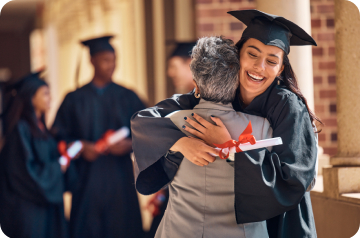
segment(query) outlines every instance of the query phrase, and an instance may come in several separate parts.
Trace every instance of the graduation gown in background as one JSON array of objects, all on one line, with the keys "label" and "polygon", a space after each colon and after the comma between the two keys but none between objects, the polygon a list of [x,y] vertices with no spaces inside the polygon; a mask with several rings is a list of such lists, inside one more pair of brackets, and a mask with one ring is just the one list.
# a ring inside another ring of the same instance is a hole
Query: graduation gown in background
[{"label": "graduation gown in background", "polygon": [[[237,111],[266,118],[273,129],[273,137],[282,137],[283,145],[275,146],[270,153],[266,148],[237,153],[235,157],[235,203],[237,224],[267,220],[268,233],[270,237],[292,238],[317,237],[311,204],[310,193],[306,191],[314,178],[317,153],[317,146],[316,137],[306,107],[298,97],[275,80],[264,93],[258,96],[245,108],[239,103],[239,95],[237,95],[233,103],[233,108]],[[133,146],[136,160],[137,172],[136,186],[139,192],[145,194],[150,194],[155,192],[173,179],[183,158],[182,153],[168,154],[168,151],[175,142],[185,135],[167,118],[162,118],[176,110],[192,109],[198,102],[192,93],[174,96],[161,102],[154,107],[138,112],[132,119]]]},{"label": "graduation gown in background", "polygon": [[[134,183],[133,167],[130,155],[118,156],[110,155],[101,155],[95,162],[88,162],[82,158],[72,161],[69,169],[68,182],[69,188],[73,195],[70,222],[70,230],[72,238],[125,237],[141,237],[143,232],[139,205]],[[143,104],[134,92],[112,82],[102,89],[96,88],[91,82],[66,96],[57,114],[52,130],[56,138],[68,141],[83,140],[94,142],[101,138],[104,133],[110,129],[116,130],[124,126],[130,128],[130,118],[135,112],[144,108]]]},{"label": "graduation gown in background", "polygon": [[67,226],[64,215],[63,204],[64,181],[58,160],[60,156],[57,150],[57,146],[55,141],[50,135],[46,138],[35,138],[31,133],[29,125],[24,121],[20,120],[12,132],[7,136],[5,144],[0,154],[0,220],[1,228],[8,237],[15,238],[68,238],[68,233]]}]

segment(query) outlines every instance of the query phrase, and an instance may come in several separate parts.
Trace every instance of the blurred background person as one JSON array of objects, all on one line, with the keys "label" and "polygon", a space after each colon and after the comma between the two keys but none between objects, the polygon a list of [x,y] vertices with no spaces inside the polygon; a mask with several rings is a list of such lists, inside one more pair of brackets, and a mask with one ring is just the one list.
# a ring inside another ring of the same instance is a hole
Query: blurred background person
[{"label": "blurred background person", "polygon": [[175,93],[185,93],[189,92],[194,89],[193,77],[190,69],[191,57],[191,52],[193,47],[195,46],[196,42],[187,42],[185,43],[179,43],[173,52],[168,60],[167,74],[169,78],[170,77],[175,88]]},{"label": "blurred background person", "polygon": [[116,56],[115,51],[109,42],[110,36],[106,36],[81,42],[90,48],[91,62],[94,68],[94,75],[91,82],[71,93],[67,94],[57,113],[52,130],[57,139],[69,141],[82,140],[84,145],[84,150],[80,158],[71,165],[75,167],[76,172],[69,181],[72,194],[72,206],[70,218],[70,232],[72,238],[95,238],[132,237],[137,238],[142,237],[143,233],[140,209],[134,183],[133,167],[130,155],[132,151],[131,136],[109,147],[106,153],[100,153],[95,147],[95,142],[102,138],[109,129],[116,130],[124,126],[130,128],[130,118],[135,112],[144,108],[143,104],[134,92],[114,83],[111,78],[115,69]]},{"label": "blurred background person", "polygon": [[38,73],[25,77],[6,91],[11,95],[2,115],[5,131],[5,143],[0,155],[0,218],[1,228],[7,236],[17,238],[68,238],[67,225],[64,216],[63,200],[64,184],[63,174],[61,170],[65,171],[66,167],[59,164],[58,160],[60,156],[58,152],[56,142],[49,133],[46,127],[44,118],[50,107],[50,95],[49,88],[45,81],[41,80]]}]

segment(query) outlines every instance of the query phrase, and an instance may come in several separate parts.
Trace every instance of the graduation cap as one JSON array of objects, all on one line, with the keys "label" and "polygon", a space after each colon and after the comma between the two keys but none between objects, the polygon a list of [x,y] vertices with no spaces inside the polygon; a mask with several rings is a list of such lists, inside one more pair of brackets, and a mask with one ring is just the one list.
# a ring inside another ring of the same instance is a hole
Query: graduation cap
[{"label": "graduation cap", "polygon": [[80,42],[84,45],[90,48],[90,55],[93,56],[98,52],[107,51],[115,52],[114,48],[112,46],[109,42],[109,40],[114,36],[102,36],[104,37],[95,38]]},{"label": "graduation cap", "polygon": [[43,71],[38,71],[40,72],[32,73],[22,78],[14,84],[15,85],[10,86],[11,92],[13,96],[19,95],[25,97],[23,96],[27,96],[32,97],[41,86],[46,86],[47,84],[46,82],[39,77],[42,72]]},{"label": "graduation cap", "polygon": [[240,10],[236,11],[231,11],[227,12],[242,22],[247,26],[243,33],[242,38],[254,38],[260,41],[266,45],[276,46],[283,50],[288,55],[290,51],[290,45],[299,45],[297,46],[306,45],[317,45],[314,39],[300,27],[294,23],[282,17],[265,13],[257,10]]},{"label": "graduation cap", "polygon": [[196,42],[181,42],[183,43],[178,43],[177,46],[171,55],[170,58],[175,56],[186,57],[191,57],[192,50],[193,48],[196,44]]},{"label": "graduation cap", "polygon": [[4,97],[8,99],[5,108],[2,114],[0,114],[0,118],[4,116],[10,109],[16,100],[30,100],[35,94],[38,89],[42,86],[47,86],[48,84],[43,80],[39,77],[42,72],[43,71],[38,71],[40,72],[32,73],[22,78],[15,83],[7,85],[6,85],[5,89],[5,93]]}]

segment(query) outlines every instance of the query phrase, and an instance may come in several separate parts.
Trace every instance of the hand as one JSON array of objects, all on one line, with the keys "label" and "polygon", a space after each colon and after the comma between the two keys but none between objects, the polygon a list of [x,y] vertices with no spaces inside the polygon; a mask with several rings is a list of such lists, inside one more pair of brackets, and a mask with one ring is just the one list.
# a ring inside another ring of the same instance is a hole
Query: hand
[{"label": "hand", "polygon": [[213,162],[215,161],[215,157],[209,154],[212,154],[217,155],[218,151],[214,148],[207,145],[202,141],[198,139],[194,138],[187,137],[183,137],[177,141],[170,149],[171,151],[180,152],[182,153],[184,157],[188,159],[191,162],[199,166],[203,166]]},{"label": "hand", "polygon": [[109,147],[107,151],[111,154],[115,155],[120,156],[128,154],[132,151],[132,141],[130,138],[126,138],[110,146]]},{"label": "hand", "polygon": [[60,165],[61,169],[61,172],[64,173],[65,173],[69,166],[65,165]]},{"label": "hand", "polygon": [[222,144],[232,139],[227,129],[220,119],[216,117],[211,116],[211,118],[215,123],[217,125],[214,125],[204,119],[198,115],[194,113],[193,118],[197,119],[196,120],[196,121],[193,120],[188,117],[185,121],[195,128],[195,129],[190,128],[190,127],[185,125],[184,131],[185,130],[206,142],[209,146],[214,146],[214,144]]},{"label": "hand", "polygon": [[99,156],[100,155],[95,149],[95,143],[86,141],[82,141],[83,145],[83,148],[82,155],[86,161],[92,162],[96,160]]}]

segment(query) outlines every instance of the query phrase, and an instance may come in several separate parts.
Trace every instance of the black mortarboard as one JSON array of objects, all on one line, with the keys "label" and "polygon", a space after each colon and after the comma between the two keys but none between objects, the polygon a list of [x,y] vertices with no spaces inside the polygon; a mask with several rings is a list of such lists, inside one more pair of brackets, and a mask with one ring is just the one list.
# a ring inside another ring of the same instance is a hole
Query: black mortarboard
[{"label": "black mortarboard", "polygon": [[182,43],[178,43],[177,46],[173,52],[170,57],[178,56],[183,57],[191,57],[192,50],[193,48],[196,44],[196,42],[184,42]]},{"label": "black mortarboard", "polygon": [[89,47],[90,51],[90,55],[92,56],[99,52],[106,51],[116,52],[115,51],[114,49],[109,42],[109,40],[114,36],[103,36],[105,37],[101,37],[88,40],[80,42],[84,45]]},{"label": "black mortarboard", "polygon": [[7,102],[4,110],[0,117],[3,117],[8,112],[15,101],[20,101],[18,100],[26,101],[30,100],[41,86],[47,86],[47,84],[44,80],[40,79],[39,75],[43,72],[41,70],[40,72],[32,73],[22,78],[15,83],[6,85],[5,90],[5,98],[8,98],[8,102]]},{"label": "black mortarboard", "polygon": [[271,45],[276,46],[283,50],[288,55],[290,51],[290,45],[317,45],[314,39],[300,27],[294,23],[282,17],[265,13],[257,10],[239,10],[237,11],[229,11],[228,13],[235,17],[242,22],[247,26],[243,33],[242,38],[254,38],[260,41],[266,45]]},{"label": "black mortarboard", "polygon": [[16,90],[16,94],[20,96],[25,98],[29,98],[33,96],[40,87],[43,86],[47,85],[47,84],[44,80],[40,79],[39,75],[43,72],[41,71],[39,72],[33,73],[26,76],[19,80],[12,88]]}]

